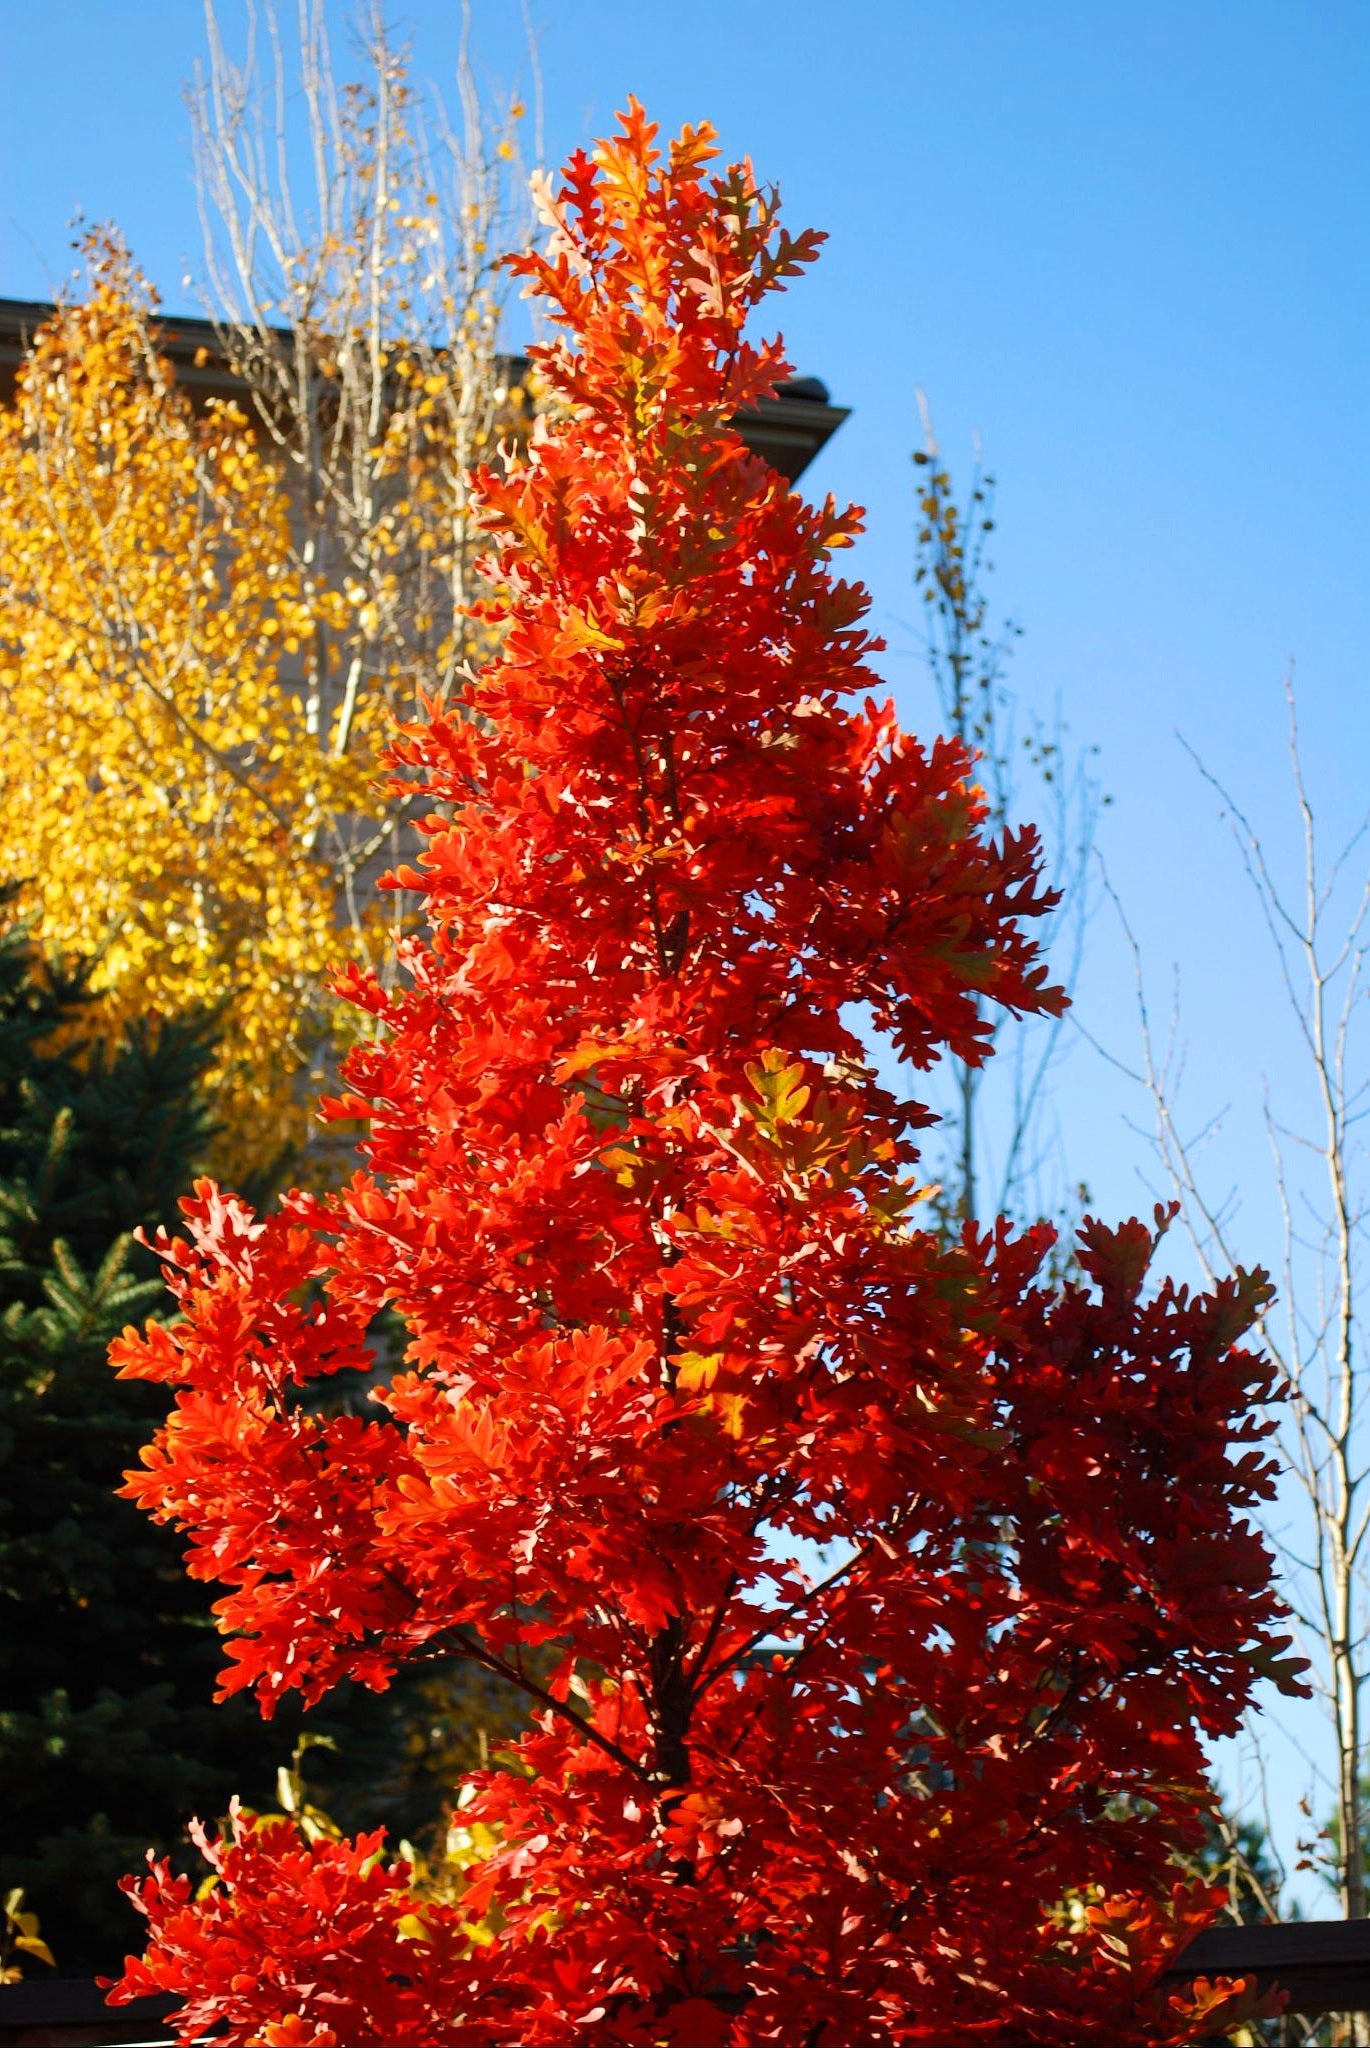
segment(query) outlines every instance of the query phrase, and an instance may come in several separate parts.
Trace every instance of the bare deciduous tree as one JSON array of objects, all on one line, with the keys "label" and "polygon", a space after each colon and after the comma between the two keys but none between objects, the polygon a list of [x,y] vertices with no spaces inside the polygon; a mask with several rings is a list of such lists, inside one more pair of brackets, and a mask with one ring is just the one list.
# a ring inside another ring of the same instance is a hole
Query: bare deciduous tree
[{"label": "bare deciduous tree", "polygon": [[[987,551],[995,526],[995,484],[976,456],[964,504],[958,501],[920,392],[926,445],[916,453],[919,515],[915,581],[924,601],[924,652],[945,729],[978,755],[977,772],[996,832],[1013,830],[1025,808],[1042,830],[1047,874],[1061,898],[1040,936],[1056,977],[1069,990],[1077,980],[1089,910],[1089,860],[1100,806],[1108,801],[1092,769],[1093,749],[1073,749],[1057,706],[1047,720],[1025,712],[1004,683],[1005,666],[1020,629],[1011,621],[991,623],[985,582],[993,567]],[[1062,1164],[1047,1083],[1063,1047],[1061,1018],[1009,1022],[996,1015],[991,1024],[996,1058],[983,1067],[951,1060],[944,1111],[947,1145],[941,1204],[949,1229],[985,1214],[1012,1214],[1025,1221],[1049,1214],[1071,1223],[1081,1189],[1071,1183]],[[1027,801],[1023,771],[1034,785]]]},{"label": "bare deciduous tree", "polygon": [[[1335,1748],[1335,1809],[1327,1856],[1345,1917],[1366,1916],[1363,1696],[1367,1678],[1367,1543],[1370,1539],[1370,1382],[1362,1361],[1361,1296],[1367,1208],[1366,1153],[1360,1129],[1370,1103],[1365,999],[1370,987],[1370,884],[1365,858],[1370,819],[1365,819],[1330,860],[1320,845],[1317,812],[1302,766],[1294,692],[1287,686],[1291,778],[1299,829],[1298,870],[1288,874],[1264,831],[1195,755],[1197,771],[1221,803],[1262,918],[1291,1030],[1294,1053],[1265,1084],[1263,1112],[1273,1192],[1284,1223],[1278,1295],[1259,1332],[1281,1372],[1287,1395],[1281,1438],[1305,1508],[1293,1537],[1278,1530],[1301,1639],[1328,1716]],[[1195,1129],[1183,1123],[1179,1098],[1184,1054],[1174,1013],[1163,1043],[1151,1020],[1137,940],[1119,908],[1136,970],[1143,1058],[1138,1078],[1151,1096],[1156,1150],[1202,1271],[1209,1281],[1238,1264],[1236,1204],[1216,1191],[1205,1147],[1222,1120],[1211,1116]]]},{"label": "bare deciduous tree", "polygon": [[[342,84],[332,63],[324,0],[298,0],[298,37],[288,45],[274,0],[249,0],[245,54],[231,59],[214,0],[205,0],[209,58],[190,91],[196,173],[207,252],[206,296],[225,360],[244,385],[261,434],[278,453],[291,492],[298,571],[316,619],[300,655],[310,730],[329,753],[344,755],[414,708],[417,690],[446,696],[474,651],[468,605],[478,541],[469,516],[466,475],[516,422],[522,397],[497,349],[501,302],[498,256],[525,241],[531,225],[516,172],[519,101],[492,118],[477,87],[465,15],[457,71],[460,116],[454,124],[436,94],[415,91],[409,62],[375,0],[363,0],[355,28],[362,76]],[[403,809],[331,823],[333,860],[358,934],[379,854],[395,850]]]}]

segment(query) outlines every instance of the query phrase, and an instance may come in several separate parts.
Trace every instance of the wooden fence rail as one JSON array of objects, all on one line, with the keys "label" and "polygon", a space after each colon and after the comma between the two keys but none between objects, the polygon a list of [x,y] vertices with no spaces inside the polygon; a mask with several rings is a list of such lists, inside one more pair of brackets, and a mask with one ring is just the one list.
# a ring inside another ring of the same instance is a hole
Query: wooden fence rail
[{"label": "wooden fence rail", "polygon": [[60,1979],[0,1985],[0,2048],[87,2048],[87,2044],[147,2044],[171,2041],[172,2035],[164,2022],[179,2001],[171,1998],[148,1998],[118,2009],[107,2006],[104,1992],[90,1979]]},{"label": "wooden fence rail", "polygon": [[[1370,2012],[1370,1920],[1290,1923],[1211,1928],[1189,1945],[1170,1974],[1177,1980],[1201,1976],[1255,1976],[1262,1989],[1276,1984],[1289,1995],[1289,2012],[1305,2016],[1347,2012]],[[0,2048],[140,2048],[171,2040],[165,2019],[176,2001],[152,1997],[121,2008],[109,2008],[92,1980],[49,1980],[0,1986]]]},{"label": "wooden fence rail", "polygon": [[1171,1974],[1176,1977],[1255,1976],[1262,1990],[1276,1984],[1288,1994],[1288,2011],[1301,2015],[1370,2011],[1370,1920],[1327,1922],[1301,1922],[1214,1927],[1199,1935],[1182,1954]]}]

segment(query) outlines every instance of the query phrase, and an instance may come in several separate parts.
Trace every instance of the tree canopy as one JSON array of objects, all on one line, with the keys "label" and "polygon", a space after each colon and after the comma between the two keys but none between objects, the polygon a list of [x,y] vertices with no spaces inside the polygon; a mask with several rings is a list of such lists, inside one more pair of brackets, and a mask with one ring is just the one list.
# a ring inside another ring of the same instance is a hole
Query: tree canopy
[{"label": "tree canopy", "polygon": [[[225,1696],[319,1699],[344,1679],[379,1689],[428,1656],[463,1654],[536,1700],[535,1727],[465,1783],[463,1815],[490,1835],[460,1897],[433,1897],[375,1834],[324,1842],[242,1810],[202,1839],[216,1882],[203,1896],[159,1863],[129,1888],[151,1931],[115,1995],[176,1991],[185,2041],[213,2026],[227,2042],[674,2043],[1191,2040],[1235,2013],[1228,1986],[1170,1993],[1162,1970],[1216,1899],[1174,1866],[1212,1810],[1202,1743],[1234,1728],[1261,1673],[1294,1687],[1266,1550],[1245,1516],[1270,1490],[1265,1362],[1242,1344],[1268,1293],[1258,1273],[1197,1296],[1147,1275],[1163,1223],[1082,1226],[1077,1283],[1044,1278],[1050,1231],[970,1225],[950,1244],[931,1222],[918,1148],[928,1112],[878,1083],[856,1026],[863,1012],[918,1075],[942,1057],[984,1058],[991,1012],[1056,1006],[1030,934],[1046,899],[1032,830],[992,832],[963,746],[918,744],[875,696],[864,591],[833,574],[858,515],[805,504],[745,448],[729,421],[787,373],[780,344],[745,338],[755,307],[814,255],[746,164],[720,170],[707,126],[661,148],[639,107],[545,194],[550,248],[515,264],[560,332],[539,354],[556,405],[522,454],[476,480],[503,587],[486,609],[505,637],[461,705],[433,703],[393,751],[427,785],[426,936],[406,942],[397,986],[357,967],[340,984],[376,1029],[350,1056],[335,1115],[368,1120],[362,1170],[333,1193],[294,1192],[263,1214],[206,1180],[158,1244],[181,1318],[115,1345],[122,1374],[173,1387],[175,1405],[125,1492],[188,1535],[191,1571],[221,1588]],[[321,1394],[369,1386],[372,1411]]]},{"label": "tree canopy", "polygon": [[86,301],[57,308],[20,368],[14,406],[0,413],[0,742],[7,761],[0,806],[7,869],[47,951],[89,961],[97,1020],[112,1039],[132,1020],[218,1011],[220,1030],[206,1078],[225,1164],[237,1174],[263,1167],[298,1139],[302,1111],[297,1076],[325,1030],[323,973],[337,956],[336,881],[326,854],[329,818],[370,806],[374,754],[335,757],[311,726],[306,697],[289,683],[288,658],[340,596],[308,589],[293,564],[284,481],[242,412],[222,403],[198,414],[153,343],[150,299],[117,251],[104,251]]}]

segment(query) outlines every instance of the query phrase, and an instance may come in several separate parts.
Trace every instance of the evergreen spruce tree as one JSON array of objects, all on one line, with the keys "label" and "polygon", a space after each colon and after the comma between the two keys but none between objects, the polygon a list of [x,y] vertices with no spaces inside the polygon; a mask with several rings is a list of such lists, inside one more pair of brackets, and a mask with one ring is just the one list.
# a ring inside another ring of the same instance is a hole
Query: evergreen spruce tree
[{"label": "evergreen spruce tree", "polygon": [[[117,1967],[138,1929],[117,1882],[153,1841],[178,1856],[188,1819],[221,1817],[234,1791],[257,1808],[301,1796],[302,1780],[290,1764],[306,1717],[288,1708],[268,1730],[244,1700],[214,1705],[218,1655],[208,1590],[185,1576],[181,1542],[115,1494],[167,1405],[157,1388],[114,1379],[105,1356],[112,1336],[165,1306],[164,1284],[133,1232],[172,1221],[210,1136],[199,1085],[214,1048],[205,1027],[137,1027],[111,1052],[83,1035],[84,980],[37,961],[23,927],[0,929],[0,1893],[22,1886],[64,1975]],[[515,1692],[484,1674],[434,1667],[381,1698],[349,1689],[309,1719],[310,1789],[345,1826],[380,1808],[392,1828],[441,1856],[453,1779],[525,1722]]]},{"label": "evergreen spruce tree", "polygon": [[151,1834],[173,1846],[190,1812],[219,1812],[241,1776],[259,1784],[269,1747],[247,1715],[211,1709],[215,1660],[208,1592],[185,1578],[178,1537],[148,1525],[115,1491],[161,1407],[156,1390],[116,1383],[105,1360],[109,1339],[159,1300],[153,1260],[134,1240],[135,1229],[169,1221],[209,1134],[197,1087],[212,1048],[204,1027],[136,1028],[112,1051],[83,1039],[84,979],[41,967],[21,926],[0,933],[0,1814],[0,1891],[22,1885],[65,1975],[116,1963],[135,1926],[115,1882]]}]

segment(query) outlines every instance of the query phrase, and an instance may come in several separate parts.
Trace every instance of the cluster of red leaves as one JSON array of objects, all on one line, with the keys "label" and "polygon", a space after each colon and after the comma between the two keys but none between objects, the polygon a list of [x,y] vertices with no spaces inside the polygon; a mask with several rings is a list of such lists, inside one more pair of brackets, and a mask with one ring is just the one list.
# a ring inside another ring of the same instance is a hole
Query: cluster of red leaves
[{"label": "cluster of red leaves", "polygon": [[[714,175],[709,131],[686,132],[663,156],[638,109],[549,196],[551,252],[517,262],[563,331],[539,356],[557,406],[520,462],[482,480],[505,641],[462,705],[401,736],[397,757],[426,776],[434,808],[421,875],[430,929],[394,995],[355,971],[345,985],[381,1027],[351,1058],[338,1114],[368,1118],[367,1169],[332,1198],[295,1193],[264,1219],[204,1183],[162,1253],[183,1319],[117,1346],[120,1370],[175,1385],[176,1409],[126,1491],[189,1535],[191,1570],[221,1583],[232,1689],[316,1697],[344,1677],[381,1688],[402,1660],[460,1649],[520,1682],[540,1708],[516,1768],[482,1773],[471,1813],[501,1835],[462,1906],[501,1930],[467,1955],[448,1923],[396,1935],[402,1881],[355,1848],[240,1828],[203,1903],[160,1874],[139,1887],[153,1942],[121,1987],[186,1990],[183,2032],[256,2040],[529,2043],[1190,2040],[1229,1994],[1171,1997],[1160,1975],[1212,1902],[1174,1875],[1207,1807],[1200,1737],[1234,1729],[1259,1671],[1283,1672],[1268,1556],[1243,1515],[1272,1485],[1253,1405],[1271,1392],[1267,1366],[1239,1344],[1266,1299],[1259,1275],[1200,1297],[1146,1284],[1153,1232],[1086,1227],[1080,1285],[1043,1285],[1047,1233],[971,1232],[951,1247],[920,1226],[914,1135],[928,1115],[877,1085],[852,1025],[859,1004],[914,1067],[985,1052],[985,1006],[1055,1007],[1022,922],[1044,907],[1031,831],[990,841],[965,754],[917,744],[869,697],[863,592],[830,573],[857,517],[803,504],[728,425],[786,372],[778,350],[742,339],[755,302],[811,256],[815,236],[789,240],[746,165]],[[333,1372],[371,1373],[375,1419],[331,1411],[308,1391]],[[550,1681],[529,1674],[528,1649],[561,1647]],[[395,1317],[408,1334],[402,1365],[384,1362]]]},{"label": "cluster of red leaves", "polygon": [[289,1819],[258,1820],[234,1810],[222,1839],[195,1828],[194,1838],[210,1868],[211,1878],[193,1894],[190,1880],[151,1858],[151,1875],[126,1887],[132,1902],[149,1920],[156,1938],[145,1959],[130,1959],[120,1991],[123,1999],[173,1990],[185,1998],[179,2024],[192,2040],[220,2032],[229,2040],[261,2042],[265,2048],[344,2048],[355,2042],[457,2040],[450,2023],[453,1990],[465,1973],[468,1942],[453,1908],[430,1905],[417,1917],[406,1864],[385,1864],[380,1832],[348,1842],[325,1840],[307,1845]]}]

